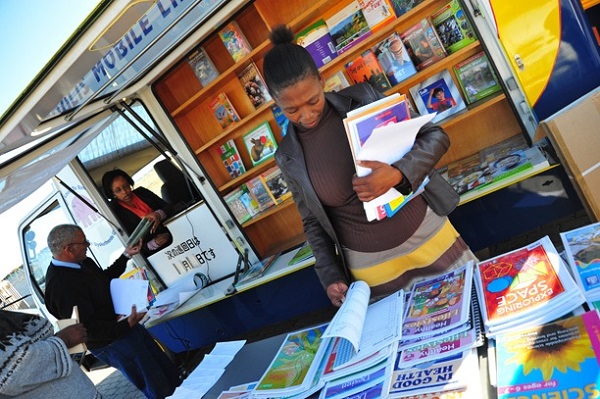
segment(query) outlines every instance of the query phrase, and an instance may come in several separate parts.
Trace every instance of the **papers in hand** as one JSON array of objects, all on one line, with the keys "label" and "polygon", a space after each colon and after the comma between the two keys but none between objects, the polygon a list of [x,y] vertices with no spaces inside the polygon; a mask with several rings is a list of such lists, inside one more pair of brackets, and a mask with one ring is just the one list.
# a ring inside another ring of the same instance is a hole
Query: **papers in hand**
[{"label": "papers in hand", "polygon": [[152,226],[153,222],[148,218],[144,217],[140,221],[134,230],[130,235],[126,243],[127,247],[137,244],[141,238],[143,238],[148,232]]},{"label": "papers in hand", "polygon": [[137,313],[146,312],[149,303],[148,300],[148,292],[149,284],[147,280],[127,279],[112,279],[111,282],[110,287],[114,310],[116,314],[128,316],[131,314],[132,306],[135,305]]}]

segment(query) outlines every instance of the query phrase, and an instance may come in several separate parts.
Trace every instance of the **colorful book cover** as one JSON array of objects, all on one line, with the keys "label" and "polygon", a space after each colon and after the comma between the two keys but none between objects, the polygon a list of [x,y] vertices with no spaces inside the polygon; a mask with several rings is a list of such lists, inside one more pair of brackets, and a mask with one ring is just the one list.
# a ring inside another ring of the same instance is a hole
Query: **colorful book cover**
[{"label": "colorful book cover", "polygon": [[217,148],[217,151],[227,171],[232,178],[236,178],[240,176],[246,172],[244,165],[242,161],[238,150],[236,146],[234,141],[231,139],[226,142]]},{"label": "colorful book cover", "polygon": [[274,166],[265,172],[260,175],[260,176],[264,183],[267,187],[270,194],[275,203],[279,204],[292,196],[291,192],[288,187],[288,186],[283,177],[283,174],[278,166]]},{"label": "colorful book cover", "polygon": [[285,116],[281,109],[278,105],[274,103],[270,107],[272,111],[275,121],[280,128],[282,137],[285,136],[289,122],[288,118]]},{"label": "colorful book cover", "polygon": [[296,34],[296,43],[309,51],[318,68],[328,63],[338,55],[332,38],[329,32],[329,30],[324,20],[320,19],[313,24]]},{"label": "colorful book cover", "polygon": [[591,311],[583,314],[550,323],[505,334],[498,335],[496,342],[497,374],[497,389],[498,399],[521,398],[582,397],[592,397],[598,394],[600,383],[600,342],[597,335],[600,330],[600,320],[597,311]]},{"label": "colorful book cover", "polygon": [[193,71],[203,87],[207,86],[219,76],[219,72],[214,65],[208,55],[202,47],[199,47],[195,50],[188,56],[187,60]]},{"label": "colorful book cover", "polygon": [[242,285],[248,283],[257,279],[263,276],[271,265],[273,264],[280,254],[275,254],[270,256],[250,266],[250,269],[242,275],[236,285]]},{"label": "colorful book cover", "polygon": [[371,30],[375,32],[384,26],[390,23],[396,19],[392,6],[388,0],[357,0],[363,12],[365,18]]},{"label": "colorful book cover", "polygon": [[372,50],[377,58],[389,81],[392,86],[396,85],[416,73],[416,69],[398,33],[394,32],[372,48]]},{"label": "colorful book cover", "polygon": [[271,363],[259,381],[253,392],[262,396],[267,393],[273,397],[281,397],[290,396],[292,392],[302,392],[306,386],[312,384],[312,380],[321,360],[325,345],[321,345],[323,340],[322,336],[327,324],[291,333],[287,335]]},{"label": "colorful book cover", "polygon": [[242,137],[247,151],[250,156],[253,166],[257,165],[273,157],[278,146],[269,124],[268,122],[264,122]]},{"label": "colorful book cover", "polygon": [[257,109],[262,105],[272,99],[272,98],[268,91],[266,84],[255,63],[251,62],[238,76],[238,78],[247,95],[255,109]]},{"label": "colorful book cover", "polygon": [[585,296],[588,301],[594,301],[600,299],[600,223],[595,223],[564,232],[560,233],[568,262],[575,277],[577,282],[582,289]]},{"label": "colorful book cover", "polygon": [[311,246],[307,243],[309,242],[306,242],[302,244],[302,245],[296,252],[292,258],[288,263],[289,266],[294,265],[303,261],[313,256],[313,252]]},{"label": "colorful book cover", "polygon": [[258,208],[261,212],[265,210],[276,204],[269,193],[267,188],[262,181],[258,175],[245,183],[252,198],[258,204]]},{"label": "colorful book cover", "polygon": [[400,17],[415,7],[423,2],[425,0],[390,0],[396,17]]},{"label": "colorful book cover", "polygon": [[211,110],[214,116],[221,126],[224,129],[233,123],[240,121],[240,117],[231,103],[227,95],[223,92],[221,92],[209,103],[209,107]]},{"label": "colorful book cover", "polygon": [[352,1],[351,3],[330,17],[326,19],[326,23],[335,46],[336,51],[339,55],[345,52],[368,37],[372,34],[367,21],[364,16],[362,9],[357,1]]},{"label": "colorful book cover", "polygon": [[[527,170],[533,169],[533,165],[525,150],[519,150],[500,158],[487,165],[491,174],[490,176],[493,182],[497,182]],[[536,148],[532,149],[536,151]]]},{"label": "colorful book cover", "polygon": [[345,65],[348,74],[352,79],[356,83],[368,82],[378,90],[378,91],[383,92],[391,88],[390,82],[388,80],[386,75],[372,50],[367,50]]},{"label": "colorful book cover", "polygon": [[252,48],[239,27],[236,21],[231,21],[219,31],[219,36],[235,62],[239,61],[252,52]]},{"label": "colorful book cover", "polygon": [[481,52],[455,65],[453,68],[459,84],[468,104],[470,104],[487,97],[502,90],[502,88],[497,77],[492,68],[487,56]]},{"label": "colorful book cover", "polygon": [[491,174],[487,164],[481,164],[480,154],[475,154],[458,161],[453,162],[448,165],[448,181],[458,194],[461,195],[473,190],[484,187],[492,182]]},{"label": "colorful book cover", "polygon": [[260,207],[258,203],[250,193],[248,186],[245,183],[240,186],[245,193],[239,197],[240,200],[243,204],[252,217],[256,215],[261,211]]},{"label": "colorful book cover", "polygon": [[431,20],[445,49],[448,54],[452,54],[471,43],[475,42],[477,39],[474,31],[470,24],[464,11],[457,0],[452,0],[430,16]]},{"label": "colorful book cover", "polygon": [[409,89],[414,102],[420,114],[424,115],[433,113],[437,113],[432,122],[436,123],[462,110],[466,109],[466,105],[459,92],[458,88],[455,84],[448,70],[445,69],[422,81]]},{"label": "colorful book cover", "polygon": [[324,90],[326,92],[337,92],[345,88],[351,86],[343,71],[337,71],[325,79]]},{"label": "colorful book cover", "polygon": [[408,305],[408,309],[404,318],[402,328],[402,339],[408,339],[413,337],[426,336],[439,332],[449,330],[469,321],[469,310],[473,265],[472,261],[459,268],[438,276],[415,283],[411,295],[411,299]]},{"label": "colorful book cover", "polygon": [[355,121],[348,120],[349,124],[353,125],[356,132],[356,136],[353,141],[355,148],[361,148],[371,135],[374,129],[380,127],[410,119],[410,114],[405,96],[403,94],[399,99],[390,106],[371,112],[368,116]]},{"label": "colorful book cover", "polygon": [[418,71],[422,70],[427,67],[442,59],[446,56],[446,52],[433,26],[428,18],[426,18],[400,34],[410,58]]},{"label": "colorful book cover", "polygon": [[[548,306],[552,299],[557,297],[566,292],[565,287],[549,254],[547,248],[554,248],[549,239],[546,237],[527,246],[490,259],[477,264],[475,275],[479,283],[480,304],[482,305],[482,315],[486,323],[497,323],[503,320],[516,319],[534,310]],[[559,260],[555,255],[554,262]]]},{"label": "colorful book cover", "polygon": [[224,200],[233,214],[239,224],[242,224],[252,218],[252,216],[244,204],[244,201],[242,201],[241,197],[250,194],[242,187],[238,187],[231,192],[224,196]]}]

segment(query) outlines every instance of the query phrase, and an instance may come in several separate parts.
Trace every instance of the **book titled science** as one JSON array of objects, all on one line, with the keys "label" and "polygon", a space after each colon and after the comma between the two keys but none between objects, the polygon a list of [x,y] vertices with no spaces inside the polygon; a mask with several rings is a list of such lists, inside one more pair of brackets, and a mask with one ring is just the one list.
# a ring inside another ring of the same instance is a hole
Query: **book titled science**
[{"label": "book titled science", "polygon": [[468,20],[464,11],[457,0],[452,0],[430,16],[431,20],[446,51],[450,54],[454,53],[469,44],[477,40],[475,33]]},{"label": "book titled science", "polygon": [[502,88],[496,75],[493,70],[487,57],[483,52],[481,52],[455,65],[453,68],[459,84],[467,102],[470,104],[487,97],[502,90]]},{"label": "book titled science", "polygon": [[373,47],[372,50],[378,60],[381,67],[385,73],[389,81],[392,86],[396,85],[416,73],[416,69],[404,45],[400,36],[397,32],[394,32]]},{"label": "book titled science", "polygon": [[317,66],[319,68],[337,57],[337,52],[328,28],[324,20],[320,19],[313,24],[296,34],[296,43],[301,46],[307,49]]},{"label": "book titled science", "polygon": [[422,70],[440,60],[446,56],[446,52],[439,38],[435,29],[431,23],[429,18],[425,18],[405,31],[400,33],[402,39],[413,63],[418,71]]},{"label": "book titled science", "polygon": [[462,110],[466,109],[466,105],[460,94],[458,87],[455,84],[448,70],[445,69],[422,81],[409,89],[414,102],[420,114],[423,115],[437,113],[432,122],[438,122]]},{"label": "book titled science", "polygon": [[239,61],[252,52],[252,48],[238,25],[236,21],[231,21],[219,31],[219,36],[223,43],[235,62]]}]

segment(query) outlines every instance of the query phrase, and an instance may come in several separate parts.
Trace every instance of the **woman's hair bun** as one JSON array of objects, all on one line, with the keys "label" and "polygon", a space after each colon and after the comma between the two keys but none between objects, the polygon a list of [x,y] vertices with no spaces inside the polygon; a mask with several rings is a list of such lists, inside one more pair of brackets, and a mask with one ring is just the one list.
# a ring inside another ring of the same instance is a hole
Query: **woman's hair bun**
[{"label": "woman's hair bun", "polygon": [[292,30],[288,26],[284,25],[279,25],[274,27],[269,36],[271,41],[274,45],[290,43],[294,43],[295,39]]}]

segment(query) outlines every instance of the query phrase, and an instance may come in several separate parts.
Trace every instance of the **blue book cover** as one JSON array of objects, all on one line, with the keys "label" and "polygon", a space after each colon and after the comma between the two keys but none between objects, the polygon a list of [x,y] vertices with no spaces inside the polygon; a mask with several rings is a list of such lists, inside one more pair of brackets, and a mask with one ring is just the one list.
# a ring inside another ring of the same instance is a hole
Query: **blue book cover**
[{"label": "blue book cover", "polygon": [[496,339],[497,361],[497,383],[498,399],[504,399],[520,397],[529,398],[564,397],[563,393],[569,392],[569,397],[591,397],[585,393],[597,392],[600,381],[600,370],[599,359],[600,343],[597,334],[600,328],[600,320],[596,311],[591,311],[584,314],[531,328],[500,335]]},{"label": "blue book cover", "polygon": [[416,69],[411,59],[399,34],[394,32],[372,48],[373,52],[376,56],[391,85],[393,86],[398,84],[409,77],[416,74]]}]

